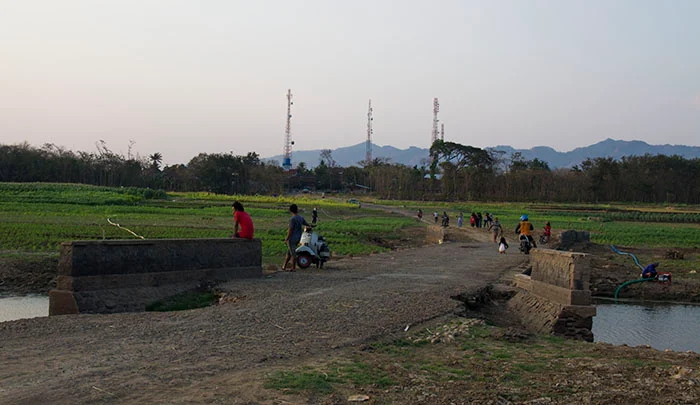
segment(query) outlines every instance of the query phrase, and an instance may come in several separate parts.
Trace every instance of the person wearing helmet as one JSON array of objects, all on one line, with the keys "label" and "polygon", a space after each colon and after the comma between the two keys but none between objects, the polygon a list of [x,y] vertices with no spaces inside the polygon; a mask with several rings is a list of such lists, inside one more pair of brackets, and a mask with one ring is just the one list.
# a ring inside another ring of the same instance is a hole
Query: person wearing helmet
[{"label": "person wearing helmet", "polygon": [[527,213],[520,217],[520,221],[518,225],[515,230],[516,233],[520,235],[525,235],[528,239],[533,247],[535,248],[537,247],[532,234],[534,230],[534,226],[529,222]]}]

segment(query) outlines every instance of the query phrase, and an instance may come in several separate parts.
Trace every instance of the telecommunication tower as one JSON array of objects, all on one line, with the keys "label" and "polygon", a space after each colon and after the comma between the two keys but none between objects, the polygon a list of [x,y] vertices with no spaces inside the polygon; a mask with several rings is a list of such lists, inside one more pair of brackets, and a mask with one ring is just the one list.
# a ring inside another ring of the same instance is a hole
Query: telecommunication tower
[{"label": "telecommunication tower", "polygon": [[433,107],[433,123],[431,141],[431,146],[437,140],[438,136],[438,125],[439,119],[438,121],[439,103],[438,98],[434,98]]},{"label": "telecommunication tower", "polygon": [[291,114],[292,96],[291,89],[288,89],[287,98],[287,115],[286,120],[285,141],[283,153],[284,157],[282,166],[285,171],[288,171],[292,169],[291,158],[293,141],[291,139]]},{"label": "telecommunication tower", "polygon": [[369,103],[367,117],[368,117],[367,126],[366,154],[366,165],[370,165],[372,161],[372,137],[373,131],[372,127],[373,115],[373,111],[371,102],[370,98]]},{"label": "telecommunication tower", "polygon": [[441,123],[441,130],[440,134],[441,134],[440,136],[442,141],[444,141],[444,123]]}]

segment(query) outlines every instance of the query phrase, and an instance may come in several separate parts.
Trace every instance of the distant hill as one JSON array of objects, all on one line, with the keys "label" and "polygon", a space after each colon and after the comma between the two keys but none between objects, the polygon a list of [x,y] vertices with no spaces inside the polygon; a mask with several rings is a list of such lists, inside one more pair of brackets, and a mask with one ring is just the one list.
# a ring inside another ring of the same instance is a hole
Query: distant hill
[{"label": "distant hill", "polygon": [[[407,149],[399,149],[392,146],[381,146],[373,144],[373,155],[376,159],[380,157],[389,158],[391,162],[400,163],[412,166],[417,165],[421,165],[421,159],[428,159],[428,149],[423,149],[415,147],[411,147]],[[351,166],[358,166],[358,162],[364,161],[366,152],[366,146],[364,142],[359,144],[351,146],[338,148],[332,151],[332,155],[337,164],[344,167]],[[292,156],[293,165],[295,166],[300,162],[304,162],[308,168],[316,167],[320,162],[320,157],[321,149],[316,150],[298,151],[293,151]],[[282,161],[282,155],[277,155],[264,160],[271,160]]]},{"label": "distant hill", "polygon": [[[700,147],[680,145],[650,145],[642,141],[626,141],[607,139],[589,146],[576,148],[568,152],[560,152],[545,146],[539,146],[528,149],[516,149],[506,145],[500,145],[488,148],[504,151],[508,157],[516,152],[520,152],[525,159],[530,160],[536,158],[546,162],[553,168],[567,168],[579,164],[587,158],[608,157],[619,159],[624,156],[640,156],[645,154],[658,155],[677,155],[687,158],[700,158]],[[423,160],[428,158],[428,149],[413,147],[406,149],[399,149],[392,146],[383,146],[373,145],[373,157],[389,158],[392,162],[410,165],[421,165]],[[365,158],[365,143],[354,145],[333,150],[332,156],[340,166],[356,165]],[[292,160],[295,166],[302,161],[306,163],[307,167],[312,168],[319,164],[320,150],[312,150],[308,151],[294,151]],[[266,159],[281,162],[282,156],[278,155]]]}]

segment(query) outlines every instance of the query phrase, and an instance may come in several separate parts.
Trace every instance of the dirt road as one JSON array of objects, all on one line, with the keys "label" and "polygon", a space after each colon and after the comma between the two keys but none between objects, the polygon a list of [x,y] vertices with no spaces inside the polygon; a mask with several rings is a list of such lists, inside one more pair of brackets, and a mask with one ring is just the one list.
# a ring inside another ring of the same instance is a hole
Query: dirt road
[{"label": "dirt road", "polygon": [[0,323],[0,403],[84,403],[107,402],[178,403],[197,402],[230,403],[256,401],[256,393],[245,389],[246,372],[295,363],[311,356],[333,355],[334,351],[401,330],[408,326],[454,311],[459,305],[450,296],[480,288],[496,280],[503,270],[522,264],[524,257],[516,254],[498,255],[492,244],[473,242],[469,243],[451,243],[358,258],[350,258],[328,263],[326,269],[273,274],[262,279],[231,282],[223,286],[237,301],[203,309],[171,313],[151,313],[65,316]]}]

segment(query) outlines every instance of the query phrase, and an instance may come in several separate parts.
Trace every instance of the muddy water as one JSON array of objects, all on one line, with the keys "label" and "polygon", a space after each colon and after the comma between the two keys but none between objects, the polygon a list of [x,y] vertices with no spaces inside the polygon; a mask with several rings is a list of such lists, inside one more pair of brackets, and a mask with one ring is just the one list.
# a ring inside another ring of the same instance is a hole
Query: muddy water
[{"label": "muddy water", "polygon": [[660,350],[670,349],[676,351],[685,351],[689,350],[700,353],[700,305],[686,305],[676,304],[631,302],[615,304],[609,301],[597,301],[597,314],[593,320],[594,340],[618,345],[625,344],[630,346],[647,345]]},{"label": "muddy water", "polygon": [[23,296],[21,297],[0,297],[0,322],[29,318],[48,316],[49,300],[47,296]]}]

